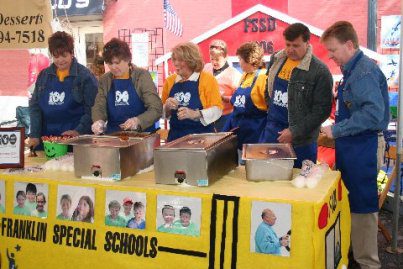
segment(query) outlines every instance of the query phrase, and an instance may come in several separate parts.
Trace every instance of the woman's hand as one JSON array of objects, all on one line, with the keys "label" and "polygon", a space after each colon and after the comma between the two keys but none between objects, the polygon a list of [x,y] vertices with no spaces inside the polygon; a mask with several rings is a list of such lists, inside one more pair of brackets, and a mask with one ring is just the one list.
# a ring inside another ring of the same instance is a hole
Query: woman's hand
[{"label": "woman's hand", "polygon": [[60,135],[65,136],[71,136],[73,137],[81,135],[75,130],[68,130],[64,132]]},{"label": "woman's hand", "polygon": [[178,109],[177,116],[179,120],[189,119],[196,120],[197,120],[201,118],[201,113],[199,109],[195,110],[185,107],[181,107]]},{"label": "woman's hand", "polygon": [[136,117],[132,117],[134,118],[130,118],[124,122],[125,123],[119,125],[121,129],[126,130],[134,130],[138,129],[138,128],[140,124],[140,120]]},{"label": "woman's hand", "polygon": [[178,109],[179,103],[175,98],[171,97],[167,99],[165,103],[165,107],[170,110],[174,110]]}]

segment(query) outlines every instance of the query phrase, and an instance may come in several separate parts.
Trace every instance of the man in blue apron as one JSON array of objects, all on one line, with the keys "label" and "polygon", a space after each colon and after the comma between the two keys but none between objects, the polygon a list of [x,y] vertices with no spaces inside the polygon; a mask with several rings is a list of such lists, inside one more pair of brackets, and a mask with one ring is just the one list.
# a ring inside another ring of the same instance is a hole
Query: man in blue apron
[{"label": "man in blue apron", "polygon": [[286,44],[286,48],[272,56],[268,70],[267,92],[268,106],[267,122],[259,140],[260,143],[292,143],[297,156],[294,167],[301,168],[303,160],[307,159],[316,162],[317,156],[317,141],[321,124],[329,117],[331,111],[332,91],[332,77],[326,65],[313,55],[312,51],[312,47],[309,43],[310,37],[310,31],[306,26],[300,23],[295,23],[286,28],[283,34]]},{"label": "man in blue apron", "polygon": [[335,138],[336,160],[336,166],[341,172],[342,178],[349,192],[350,209],[352,217],[351,238],[353,252],[355,260],[359,263],[362,269],[371,268],[382,268],[378,257],[377,238],[378,208],[377,185],[377,157],[378,141],[384,138],[377,134],[386,129],[389,121],[389,103],[386,79],[379,67],[359,49],[358,38],[353,26],[349,22],[341,21],[335,23],[325,31],[322,37],[322,41],[328,50],[329,58],[333,59],[342,69],[343,79],[338,87],[335,125],[324,127],[321,131],[331,138]]}]

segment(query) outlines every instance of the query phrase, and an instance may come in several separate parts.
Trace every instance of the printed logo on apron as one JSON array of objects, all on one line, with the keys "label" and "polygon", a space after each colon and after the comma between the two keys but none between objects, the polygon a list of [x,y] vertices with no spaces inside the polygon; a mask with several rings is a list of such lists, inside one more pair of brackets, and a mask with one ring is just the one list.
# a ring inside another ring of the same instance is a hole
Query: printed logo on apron
[{"label": "printed logo on apron", "polygon": [[189,104],[191,97],[192,97],[190,92],[182,93],[184,92],[178,92],[174,94],[174,98],[178,101],[180,106],[185,106],[186,108]]},{"label": "printed logo on apron", "polygon": [[49,99],[48,104],[51,105],[63,105],[64,103],[65,96],[65,92],[64,91],[60,93],[56,91],[54,92],[50,92],[49,95]]},{"label": "printed logo on apron", "polygon": [[118,90],[116,90],[115,95],[115,106],[125,106],[129,105],[129,95],[127,90],[121,92]]},{"label": "printed logo on apron", "polygon": [[274,96],[273,100],[273,104],[278,106],[288,108],[288,92],[283,92],[280,90],[275,90],[274,95],[272,96]]},{"label": "printed logo on apron", "polygon": [[234,107],[245,108],[246,99],[245,95],[237,95],[235,101],[233,105]]}]

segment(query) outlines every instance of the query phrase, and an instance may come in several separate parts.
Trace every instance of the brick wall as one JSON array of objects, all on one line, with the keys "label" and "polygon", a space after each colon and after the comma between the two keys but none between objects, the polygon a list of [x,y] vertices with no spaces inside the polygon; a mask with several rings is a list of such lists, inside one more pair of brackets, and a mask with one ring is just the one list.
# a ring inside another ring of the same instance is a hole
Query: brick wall
[{"label": "brick wall", "polygon": [[27,96],[28,80],[28,74],[29,54],[28,50],[0,50],[0,57],[2,64],[0,67],[0,96]]}]

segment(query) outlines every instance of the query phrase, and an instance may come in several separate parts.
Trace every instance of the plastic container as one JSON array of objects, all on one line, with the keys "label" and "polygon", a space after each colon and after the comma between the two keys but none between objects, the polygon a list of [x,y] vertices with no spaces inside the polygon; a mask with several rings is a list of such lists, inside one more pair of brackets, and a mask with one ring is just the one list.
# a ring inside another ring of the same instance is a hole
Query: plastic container
[{"label": "plastic container", "polygon": [[52,142],[45,141],[43,142],[44,146],[44,151],[45,155],[48,160],[51,159],[58,157],[63,156],[67,153],[68,149],[68,145],[65,145]]}]

